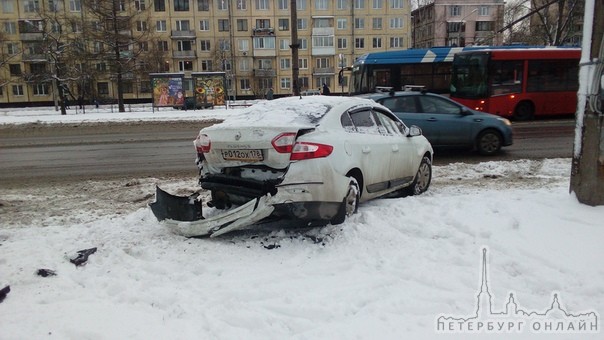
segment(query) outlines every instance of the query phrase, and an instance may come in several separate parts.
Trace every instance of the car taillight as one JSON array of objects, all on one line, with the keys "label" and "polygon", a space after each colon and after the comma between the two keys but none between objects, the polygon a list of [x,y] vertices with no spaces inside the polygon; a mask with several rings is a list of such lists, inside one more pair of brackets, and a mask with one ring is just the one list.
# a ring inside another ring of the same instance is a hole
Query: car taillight
[{"label": "car taillight", "polygon": [[333,150],[333,146],[324,144],[305,142],[297,142],[293,147],[292,154],[291,152],[290,160],[300,160],[318,158],[326,157],[330,155]]},{"label": "car taillight", "polygon": [[275,150],[280,153],[291,153],[296,137],[296,133],[289,132],[287,133],[283,133],[275,137],[271,142],[272,145]]},{"label": "car taillight", "polygon": [[210,151],[211,147],[211,141],[209,137],[205,134],[199,134],[196,139],[194,143],[197,151],[197,153],[207,153]]}]

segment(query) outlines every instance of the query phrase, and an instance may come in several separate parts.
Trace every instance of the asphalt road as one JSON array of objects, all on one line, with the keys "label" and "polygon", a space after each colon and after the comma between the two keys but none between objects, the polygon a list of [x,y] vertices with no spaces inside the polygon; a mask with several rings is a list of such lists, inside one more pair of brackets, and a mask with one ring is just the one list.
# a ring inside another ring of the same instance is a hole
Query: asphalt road
[{"label": "asphalt road", "polygon": [[[195,157],[193,141],[200,128],[212,122],[161,122],[147,123],[125,124],[111,123],[91,125],[37,125],[5,127],[0,128],[0,187],[4,185],[42,181],[58,181],[89,178],[93,179],[129,177],[196,175],[197,169],[194,163]],[[566,158],[572,155],[574,132],[574,119],[558,119],[514,123],[514,145],[505,148],[500,154],[489,157],[481,156],[473,152],[461,150],[435,150],[435,166],[457,162],[472,163],[521,159]]]}]

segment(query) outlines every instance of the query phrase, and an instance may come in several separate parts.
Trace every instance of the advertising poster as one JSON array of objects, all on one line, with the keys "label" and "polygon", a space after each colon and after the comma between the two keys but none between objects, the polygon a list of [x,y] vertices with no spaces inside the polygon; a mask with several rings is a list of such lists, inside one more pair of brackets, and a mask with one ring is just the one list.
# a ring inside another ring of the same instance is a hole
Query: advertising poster
[{"label": "advertising poster", "polygon": [[185,100],[185,93],[183,87],[183,80],[182,76],[174,77],[176,76],[159,76],[155,75],[152,79],[153,97],[153,103],[155,107],[174,106],[184,106]]},{"label": "advertising poster", "polygon": [[215,106],[225,105],[226,98],[225,85],[225,75],[222,71],[218,73],[199,73],[193,74],[194,84],[194,94],[198,104],[212,104]]}]

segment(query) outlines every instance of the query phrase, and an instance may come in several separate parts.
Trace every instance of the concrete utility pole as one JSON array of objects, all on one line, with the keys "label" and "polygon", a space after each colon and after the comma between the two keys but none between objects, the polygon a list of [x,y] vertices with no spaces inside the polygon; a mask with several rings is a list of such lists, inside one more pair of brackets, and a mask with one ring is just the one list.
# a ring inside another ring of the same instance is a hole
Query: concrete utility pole
[{"label": "concrete utility pole", "polygon": [[[575,141],[571,174],[570,191],[575,193],[579,202],[593,206],[604,205],[604,116],[603,109],[604,94],[602,88],[602,73],[597,74],[596,70],[602,70],[604,59],[604,49],[602,45],[604,38],[604,0],[587,0],[585,4],[585,10],[583,50],[581,61],[579,99],[577,107]],[[584,55],[590,51],[588,58]]]}]

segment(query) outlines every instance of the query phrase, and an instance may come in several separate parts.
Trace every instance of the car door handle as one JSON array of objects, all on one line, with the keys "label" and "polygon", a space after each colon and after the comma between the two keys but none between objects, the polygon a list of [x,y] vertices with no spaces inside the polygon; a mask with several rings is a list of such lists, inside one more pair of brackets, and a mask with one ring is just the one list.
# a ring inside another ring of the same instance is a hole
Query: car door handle
[{"label": "car door handle", "polygon": [[362,152],[365,154],[370,153],[371,149],[371,148],[366,146],[362,148]]},{"label": "car door handle", "polygon": [[399,149],[398,145],[393,145],[392,147],[392,151],[394,152],[398,152],[399,150]]},{"label": "car door handle", "polygon": [[438,121],[437,120],[437,119],[433,117],[429,118],[428,117],[427,121],[432,122]]}]

